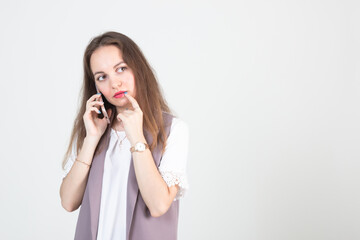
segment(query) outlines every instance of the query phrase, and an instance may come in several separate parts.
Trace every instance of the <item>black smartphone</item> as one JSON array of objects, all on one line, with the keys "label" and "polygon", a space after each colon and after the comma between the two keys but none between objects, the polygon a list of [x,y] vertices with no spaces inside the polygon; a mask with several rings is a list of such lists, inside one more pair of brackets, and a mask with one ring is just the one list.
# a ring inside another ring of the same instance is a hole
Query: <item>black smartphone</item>
[{"label": "black smartphone", "polygon": [[[104,106],[104,105],[105,104],[101,105],[101,109],[103,114],[106,119],[108,124],[110,124],[110,121],[108,115]],[[100,94],[100,99],[103,103],[104,102],[102,98],[102,96],[98,89],[96,85],[95,86],[98,94],[99,92]]]}]

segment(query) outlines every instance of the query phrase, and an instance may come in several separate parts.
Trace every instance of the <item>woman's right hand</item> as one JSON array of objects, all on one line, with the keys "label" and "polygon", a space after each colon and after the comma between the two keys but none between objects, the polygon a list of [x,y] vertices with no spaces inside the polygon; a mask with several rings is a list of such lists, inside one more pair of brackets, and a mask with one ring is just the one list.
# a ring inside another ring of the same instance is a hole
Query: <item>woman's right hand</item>
[{"label": "woman's right hand", "polygon": [[[96,137],[96,138],[100,139],[106,129],[108,124],[106,118],[101,118],[103,119],[98,118],[99,111],[98,106],[100,106],[101,107],[104,103],[100,101],[101,94],[95,94],[89,98],[86,104],[86,110],[83,116],[83,118],[86,130],[86,136]],[[107,109],[107,113],[110,119],[112,113],[111,109]]]}]

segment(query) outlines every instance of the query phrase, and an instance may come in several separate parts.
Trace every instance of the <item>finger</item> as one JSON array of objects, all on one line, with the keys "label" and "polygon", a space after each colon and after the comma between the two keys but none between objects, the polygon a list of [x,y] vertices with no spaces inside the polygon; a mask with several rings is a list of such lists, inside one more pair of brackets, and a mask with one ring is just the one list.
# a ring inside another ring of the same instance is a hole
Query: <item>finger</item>
[{"label": "finger", "polygon": [[[91,97],[89,99],[86,104],[87,109],[88,108],[94,105],[93,104],[93,103],[100,102],[104,102],[99,100],[102,100],[100,95],[94,94],[96,95],[94,95]],[[98,98],[98,102],[97,100]]]},{"label": "finger", "polygon": [[101,114],[101,112],[98,108],[94,107],[90,107],[89,110],[89,112],[93,112],[93,111],[99,114]]},{"label": "finger", "polygon": [[104,102],[100,101],[94,101],[90,103],[90,107],[91,105],[92,107],[96,105],[100,106],[104,104]]},{"label": "finger", "polygon": [[120,113],[117,114],[118,118],[124,119],[132,115],[133,113],[134,115],[134,111],[131,109],[126,109],[124,110]]},{"label": "finger", "polygon": [[117,117],[117,120],[121,123],[127,122],[128,114],[126,114],[123,112],[118,114],[117,113],[116,119]]},{"label": "finger", "polygon": [[118,113],[116,117],[121,123],[124,118],[124,115],[122,113]]},{"label": "finger", "polygon": [[139,105],[135,99],[136,98],[134,98],[128,94],[125,94],[125,95],[128,99],[132,105],[133,108],[135,109],[140,108]]},{"label": "finger", "polygon": [[90,97],[87,102],[88,103],[92,102],[93,101],[97,98],[101,97],[101,94],[99,93],[97,94],[95,94]]},{"label": "finger", "polygon": [[133,109],[127,109],[122,112],[122,113],[124,116],[128,116],[132,114],[133,114],[133,113],[135,109],[131,110]]}]

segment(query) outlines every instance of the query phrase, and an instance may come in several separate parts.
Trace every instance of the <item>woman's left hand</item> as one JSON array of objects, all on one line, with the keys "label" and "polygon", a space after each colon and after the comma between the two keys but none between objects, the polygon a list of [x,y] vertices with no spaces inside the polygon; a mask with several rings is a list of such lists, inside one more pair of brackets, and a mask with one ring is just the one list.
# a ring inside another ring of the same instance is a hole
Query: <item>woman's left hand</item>
[{"label": "woman's left hand", "polygon": [[144,141],[143,126],[143,113],[139,106],[138,102],[131,96],[127,94],[125,94],[131,104],[133,108],[134,109],[126,109],[122,112],[117,115],[117,119],[122,122],[126,135],[132,146],[139,141]]}]

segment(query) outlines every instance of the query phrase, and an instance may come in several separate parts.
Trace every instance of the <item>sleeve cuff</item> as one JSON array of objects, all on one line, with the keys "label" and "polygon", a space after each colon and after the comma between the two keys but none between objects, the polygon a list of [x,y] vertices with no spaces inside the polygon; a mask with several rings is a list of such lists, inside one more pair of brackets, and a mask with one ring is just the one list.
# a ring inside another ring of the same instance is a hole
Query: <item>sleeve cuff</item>
[{"label": "sleeve cuff", "polygon": [[179,187],[179,189],[175,198],[174,201],[178,200],[184,196],[189,187],[186,174],[184,172],[172,171],[159,169],[159,171],[162,177],[168,186],[169,187],[176,185],[180,186]]}]

